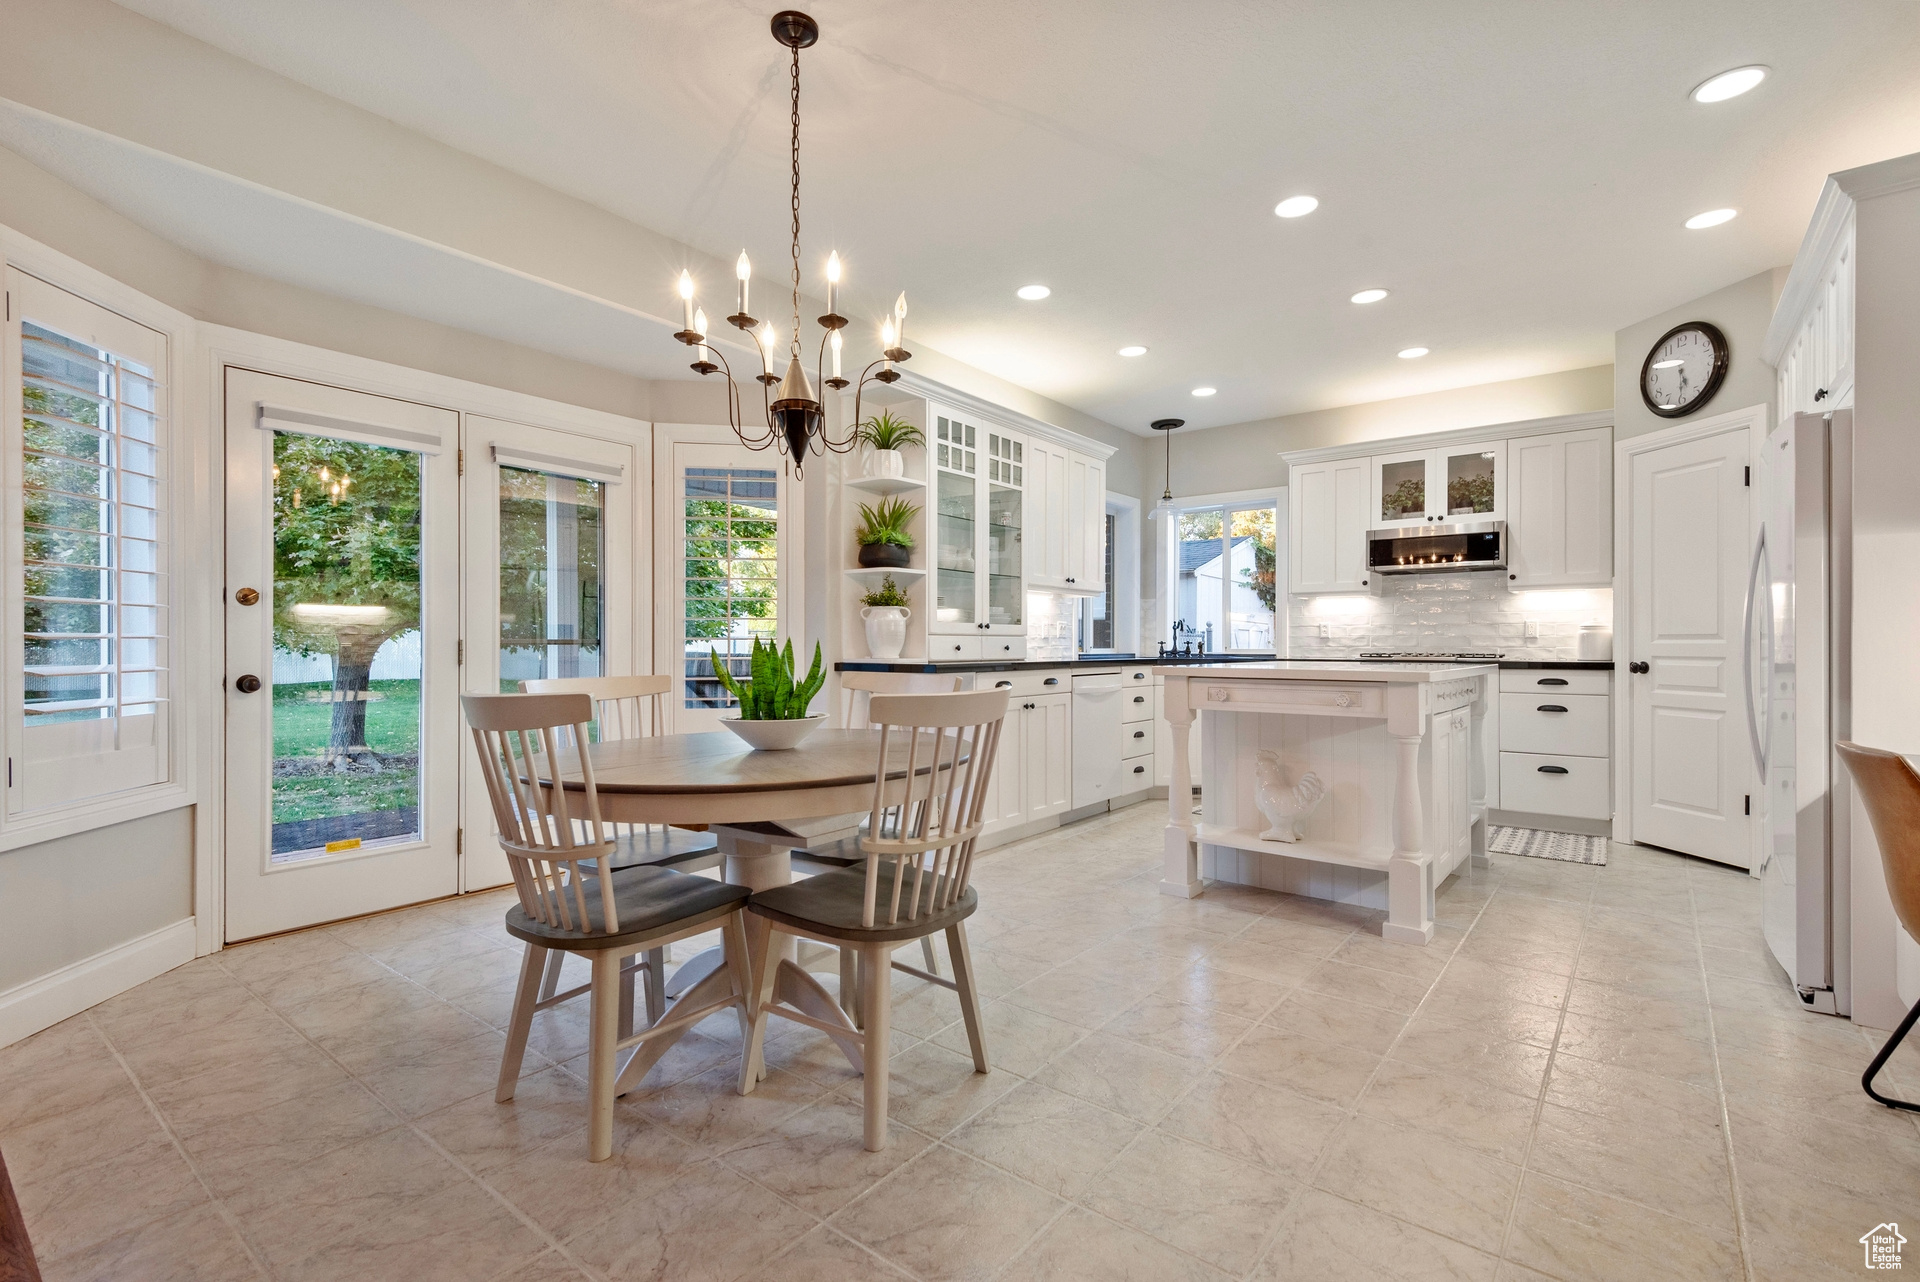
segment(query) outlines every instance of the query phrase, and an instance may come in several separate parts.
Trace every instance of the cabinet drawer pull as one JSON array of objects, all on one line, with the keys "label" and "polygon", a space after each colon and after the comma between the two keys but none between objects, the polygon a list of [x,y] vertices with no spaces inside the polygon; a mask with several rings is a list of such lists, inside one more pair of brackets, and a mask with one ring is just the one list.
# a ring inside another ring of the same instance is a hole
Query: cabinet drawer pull
[{"label": "cabinet drawer pull", "polygon": [[1133,769],[1133,773],[1145,773],[1145,766],[1135,766]]},{"label": "cabinet drawer pull", "polygon": [[1022,705],[1024,709],[1030,710],[1034,709],[1036,706],[1033,702],[1028,702]]},{"label": "cabinet drawer pull", "polygon": [[1564,767],[1553,765],[1543,765],[1536,768],[1539,773],[1557,774],[1564,775],[1570,772]]},{"label": "cabinet drawer pull", "polygon": [[1141,739],[1145,738],[1145,732],[1137,729],[1133,734],[1134,739]]},{"label": "cabinet drawer pull", "polygon": [[1133,702],[1137,704],[1146,702],[1145,697],[1143,696],[1133,696]]},{"label": "cabinet drawer pull", "polygon": [[1536,711],[1556,713],[1566,713],[1569,709],[1562,705],[1548,704],[1537,706]]},{"label": "cabinet drawer pull", "polygon": [[1011,681],[1003,680],[995,682],[995,688],[1011,688],[1013,684]]},{"label": "cabinet drawer pull", "polygon": [[1567,686],[1569,683],[1566,679],[1549,677],[1551,678],[1541,678],[1537,680],[1536,684],[1546,686]]},{"label": "cabinet drawer pull", "polygon": [[1043,684],[1051,686],[1059,684],[1059,678],[1055,677],[1044,679]]},{"label": "cabinet drawer pull", "polygon": [[1142,680],[1146,678],[1147,674],[1144,672],[1135,672],[1133,675],[1133,679],[1138,680]]}]

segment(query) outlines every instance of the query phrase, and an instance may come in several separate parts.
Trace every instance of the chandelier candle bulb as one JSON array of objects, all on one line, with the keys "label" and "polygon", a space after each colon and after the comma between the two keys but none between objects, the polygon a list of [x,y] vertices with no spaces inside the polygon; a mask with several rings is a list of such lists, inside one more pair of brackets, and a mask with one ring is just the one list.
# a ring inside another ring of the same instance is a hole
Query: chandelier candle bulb
[{"label": "chandelier candle bulb", "polygon": [[683,328],[690,331],[694,329],[694,286],[689,272],[683,270],[679,283],[679,292],[683,302],[684,323]]},{"label": "chandelier candle bulb", "polygon": [[743,250],[736,261],[736,273],[738,284],[738,314],[744,316],[750,315],[749,308],[749,282],[751,274],[751,266],[747,253]]},{"label": "chandelier candle bulb", "polygon": [[885,368],[891,369],[892,361],[890,354],[896,347],[896,334],[893,321],[891,317],[882,322],[881,343],[883,355],[887,357]]},{"label": "chandelier candle bulb", "polygon": [[[841,265],[836,251],[830,254],[826,269],[827,287],[827,311],[829,315],[837,315],[837,290],[841,275]],[[836,377],[839,372],[837,366],[835,371]]]},{"label": "chandelier candle bulb", "polygon": [[908,309],[904,291],[902,291],[897,298],[894,310],[895,324],[894,342],[890,344],[890,348],[904,348],[904,322]]}]

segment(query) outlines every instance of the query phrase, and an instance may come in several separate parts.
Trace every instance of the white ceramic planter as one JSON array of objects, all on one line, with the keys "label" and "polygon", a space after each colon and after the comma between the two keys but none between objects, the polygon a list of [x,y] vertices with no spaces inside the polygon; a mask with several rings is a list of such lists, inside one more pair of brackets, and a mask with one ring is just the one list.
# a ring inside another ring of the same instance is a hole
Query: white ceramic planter
[{"label": "white ceramic planter", "polygon": [[876,478],[897,479],[904,477],[904,457],[900,451],[888,449],[871,449],[866,460],[866,476]]},{"label": "white ceramic planter", "polygon": [[906,639],[906,626],[911,613],[905,606],[862,607],[861,614],[865,628],[870,657],[876,659],[896,659],[901,655]]},{"label": "white ceramic planter", "polygon": [[796,748],[828,719],[825,714],[816,714],[802,719],[774,720],[744,720],[738,717],[722,717],[721,723],[756,750],[787,750]]}]

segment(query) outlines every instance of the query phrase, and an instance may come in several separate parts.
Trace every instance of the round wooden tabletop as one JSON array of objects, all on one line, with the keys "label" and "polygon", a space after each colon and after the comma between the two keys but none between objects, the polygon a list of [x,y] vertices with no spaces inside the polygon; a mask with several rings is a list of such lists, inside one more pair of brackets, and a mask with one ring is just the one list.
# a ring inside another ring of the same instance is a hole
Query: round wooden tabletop
[{"label": "round wooden tabletop", "polygon": [[[756,752],[729,731],[633,738],[592,745],[589,751],[598,792],[679,794],[758,792],[873,784],[880,739],[879,730],[822,730],[814,732],[798,749]],[[902,736],[889,745],[889,778],[899,778],[907,768],[908,745]],[[563,785],[575,790],[581,786],[577,769],[562,771]],[[930,742],[923,737],[918,770],[929,768]]]}]

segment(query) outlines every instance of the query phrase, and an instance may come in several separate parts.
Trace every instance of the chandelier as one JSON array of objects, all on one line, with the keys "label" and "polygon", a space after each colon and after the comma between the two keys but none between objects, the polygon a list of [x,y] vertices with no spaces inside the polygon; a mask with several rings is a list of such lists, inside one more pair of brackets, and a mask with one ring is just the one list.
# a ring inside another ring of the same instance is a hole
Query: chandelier
[{"label": "chandelier", "polygon": [[[808,454],[845,453],[857,443],[861,393],[868,382],[892,383],[901,377],[894,365],[911,357],[904,347],[905,295],[903,291],[881,328],[881,355],[863,369],[857,382],[853,421],[844,439],[834,439],[825,428],[823,409],[803,368],[800,317],[800,96],[799,51],[818,41],[819,25],[807,14],[789,10],[775,14],[770,25],[775,40],[791,50],[791,274],[792,324],[785,375],[774,373],[778,336],[773,324],[756,319],[749,311],[751,264],[743,248],[736,264],[737,311],[725,321],[751,336],[763,369],[754,378],[763,385],[764,421],[745,426],[742,391],[725,355],[709,343],[706,313],[696,305],[694,283],[689,272],[682,271],[678,287],[683,307],[683,329],[673,336],[697,351],[691,368],[703,376],[723,372],[727,382],[729,423],[742,444],[753,451],[775,446],[788,456],[798,477]],[[823,332],[816,356],[815,380],[837,391],[851,385],[841,374],[842,332],[849,320],[836,312],[841,265],[836,251],[826,264],[827,314],[816,319]],[[831,374],[824,377],[829,349]]]}]

